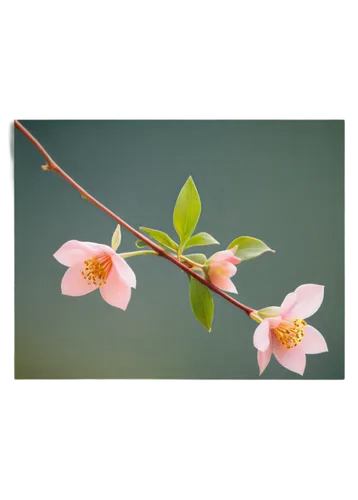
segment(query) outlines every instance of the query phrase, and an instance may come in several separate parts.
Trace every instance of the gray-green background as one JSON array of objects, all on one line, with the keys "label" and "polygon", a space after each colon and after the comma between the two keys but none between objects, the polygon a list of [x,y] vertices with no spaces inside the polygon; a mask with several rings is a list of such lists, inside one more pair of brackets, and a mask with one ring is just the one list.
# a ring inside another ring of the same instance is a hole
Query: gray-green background
[{"label": "gray-green background", "polygon": [[[285,295],[304,283],[325,284],[325,299],[321,308],[309,321],[326,337],[330,352],[308,357],[304,378],[344,378],[344,121],[22,121],[25,125],[48,150],[56,162],[87,190],[134,227],[145,226],[161,229],[173,236],[172,211],[178,192],[189,175],[193,176],[202,199],[202,213],[197,230],[210,232],[220,241],[223,249],[237,236],[248,235],[262,239],[277,252],[240,264],[234,280],[239,292],[238,299],[254,308],[280,304]],[[53,259],[53,253],[66,241],[72,239],[109,243],[116,224],[110,218],[86,201],[57,175],[40,169],[44,161],[36,149],[16,129],[15,134],[15,304],[16,313],[15,378],[136,378],[225,379],[258,378],[258,369],[252,337],[256,324],[243,313],[216,295],[213,331],[208,334],[192,315],[188,298],[188,279],[180,270],[163,259],[147,256],[128,260],[136,273],[138,284],[126,312],[111,307],[101,299],[98,292],[77,298],[61,296],[60,283],[66,268]],[[280,366],[273,357],[262,378],[302,378]],[[121,251],[133,250],[135,238],[124,230]]]}]

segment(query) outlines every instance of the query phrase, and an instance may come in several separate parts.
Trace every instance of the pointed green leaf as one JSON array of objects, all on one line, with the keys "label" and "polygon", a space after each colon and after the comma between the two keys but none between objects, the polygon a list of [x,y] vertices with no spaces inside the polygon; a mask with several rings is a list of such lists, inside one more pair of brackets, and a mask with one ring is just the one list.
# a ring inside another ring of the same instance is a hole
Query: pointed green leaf
[{"label": "pointed green leaf", "polygon": [[242,236],[232,241],[228,247],[228,249],[238,246],[235,256],[244,260],[248,260],[257,257],[266,252],[275,252],[262,241],[258,239],[246,236]]},{"label": "pointed green leaf", "polygon": [[181,248],[184,248],[185,244],[194,231],[200,216],[201,210],[201,204],[198,192],[192,177],[190,176],[181,190],[177,199],[173,214],[173,221],[174,227],[180,239],[180,244]]},{"label": "pointed green leaf", "polygon": [[220,243],[209,234],[205,232],[202,232],[195,235],[190,238],[189,239],[185,245],[185,249],[195,246],[203,246],[215,244],[219,244]]},{"label": "pointed green leaf", "polygon": [[163,232],[162,231],[149,228],[141,227],[140,229],[144,232],[148,233],[152,238],[166,247],[170,248],[171,250],[176,251],[178,250],[179,246],[175,241],[170,238],[170,236]]},{"label": "pointed green leaf", "polygon": [[118,248],[120,244],[121,240],[121,228],[118,224],[112,236],[111,242],[111,246],[114,251],[116,251]]},{"label": "pointed green leaf", "polygon": [[214,303],[211,291],[204,285],[200,282],[194,278],[190,277],[190,300],[192,309],[195,316],[200,323],[210,332],[213,319],[214,311]]},{"label": "pointed green leaf", "polygon": [[260,317],[264,319],[273,317],[280,316],[281,310],[281,308],[276,306],[271,306],[258,310],[257,312]]},{"label": "pointed green leaf", "polygon": [[207,259],[206,255],[201,253],[195,253],[197,254],[192,254],[184,255],[184,257],[186,257],[193,261],[194,262],[202,265],[206,263]]}]

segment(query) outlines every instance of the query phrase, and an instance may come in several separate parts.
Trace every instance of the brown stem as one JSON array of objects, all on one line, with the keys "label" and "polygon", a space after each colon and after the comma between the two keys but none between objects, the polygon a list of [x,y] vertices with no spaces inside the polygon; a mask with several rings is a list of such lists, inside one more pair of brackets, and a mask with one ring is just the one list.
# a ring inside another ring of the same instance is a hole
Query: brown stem
[{"label": "brown stem", "polygon": [[49,170],[53,170],[75,188],[86,199],[91,202],[105,213],[115,220],[119,224],[145,243],[160,255],[168,260],[178,267],[187,274],[196,279],[229,302],[244,311],[249,315],[254,310],[238,301],[218,288],[209,281],[199,275],[176,258],[168,253],[159,246],[119,217],[101,203],[86,191],[78,184],[63,170],[58,166],[45,149],[22,124],[15,120],[14,123],[15,127],[35,146],[45,159]]}]

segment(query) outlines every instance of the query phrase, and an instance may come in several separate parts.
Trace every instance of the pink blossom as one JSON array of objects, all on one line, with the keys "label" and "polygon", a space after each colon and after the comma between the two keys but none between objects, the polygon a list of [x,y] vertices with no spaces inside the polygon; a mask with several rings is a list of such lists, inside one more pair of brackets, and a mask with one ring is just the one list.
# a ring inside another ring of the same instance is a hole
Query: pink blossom
[{"label": "pink blossom", "polygon": [[125,310],[129,302],[131,295],[131,288],[136,288],[136,277],[133,271],[126,261],[111,248],[109,246],[95,243],[72,240],[64,244],[53,256],[62,264],[69,267],[63,277],[61,285],[62,294],[73,296],[82,296],[99,288],[103,299],[111,305],[119,308]]},{"label": "pink blossom", "polygon": [[231,249],[217,252],[210,257],[207,262],[208,268],[208,275],[211,282],[220,289],[230,292],[237,293],[237,290],[230,278],[236,274],[237,270],[235,266],[241,262],[241,259],[236,257],[235,253],[238,247],[236,246]]},{"label": "pink blossom", "polygon": [[306,323],[305,319],[311,316],[318,310],[322,303],[324,295],[324,286],[312,284],[305,284],[298,287],[294,292],[287,295],[280,308],[272,308],[278,311],[278,315],[271,317],[266,317],[255,330],[253,342],[258,351],[258,363],[261,375],[267,366],[273,353],[280,364],[286,368],[303,376],[306,364],[306,354],[316,354],[328,351],[326,341],[319,331]]}]

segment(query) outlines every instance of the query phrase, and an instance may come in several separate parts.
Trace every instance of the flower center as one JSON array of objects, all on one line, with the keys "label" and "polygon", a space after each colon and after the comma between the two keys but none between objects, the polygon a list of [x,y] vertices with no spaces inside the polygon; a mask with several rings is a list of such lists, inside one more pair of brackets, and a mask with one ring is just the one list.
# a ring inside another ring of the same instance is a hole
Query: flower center
[{"label": "flower center", "polygon": [[112,267],[112,260],[110,256],[106,254],[100,254],[102,255],[97,255],[88,260],[84,261],[85,267],[82,272],[83,278],[87,281],[89,285],[94,285],[101,286],[106,283],[107,278],[110,271]]},{"label": "flower center", "polygon": [[286,321],[282,321],[277,327],[272,330],[278,341],[284,346],[288,349],[295,347],[301,342],[304,336],[304,329],[307,324],[303,319],[297,319],[292,322]]}]

